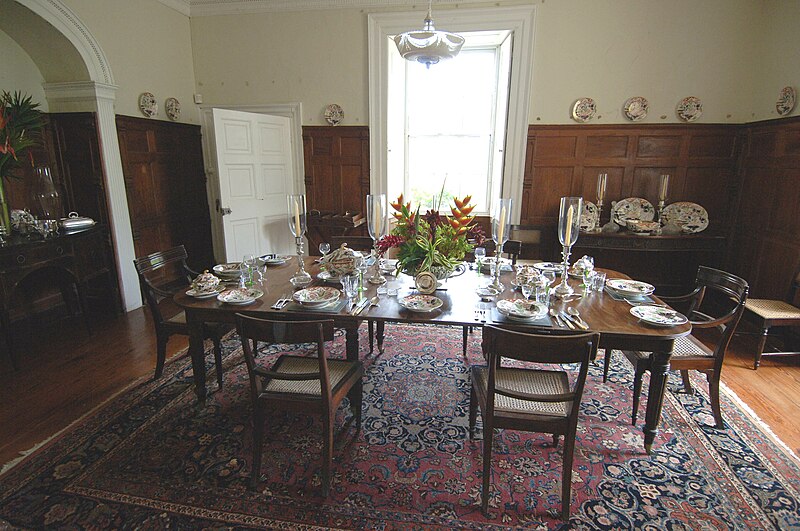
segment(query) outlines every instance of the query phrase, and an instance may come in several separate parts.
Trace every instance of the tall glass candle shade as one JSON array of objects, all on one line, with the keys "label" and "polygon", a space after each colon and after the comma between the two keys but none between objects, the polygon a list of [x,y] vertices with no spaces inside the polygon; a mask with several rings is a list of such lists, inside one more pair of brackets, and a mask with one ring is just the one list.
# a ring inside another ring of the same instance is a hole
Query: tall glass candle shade
[{"label": "tall glass candle shade", "polygon": [[606,195],[607,183],[607,174],[603,173],[598,175],[596,195],[597,199],[597,222],[595,226],[592,230],[592,232],[600,232],[602,225],[602,212]]},{"label": "tall glass candle shade", "polygon": [[509,239],[511,224],[512,204],[513,202],[511,198],[500,198],[495,205],[492,214],[492,238],[495,243],[495,265],[496,263],[494,278],[491,287],[499,291],[503,291],[504,287],[500,280],[500,276],[501,264],[500,260],[503,246]]},{"label": "tall glass candle shade", "polygon": [[298,257],[298,268],[295,274],[290,280],[295,287],[302,287],[310,284],[312,280],[311,275],[305,271],[303,259],[304,249],[303,247],[304,243],[303,236],[307,228],[306,207],[306,199],[304,194],[289,194],[287,198],[288,207],[287,212],[287,219],[290,230],[295,239],[296,248]]},{"label": "tall glass candle shade", "polygon": [[560,202],[558,232],[559,240],[562,245],[563,267],[562,282],[554,289],[557,296],[564,296],[573,293],[573,289],[568,283],[569,256],[571,252],[571,248],[578,239],[580,224],[580,219],[583,208],[583,199],[580,197],[562,197]]},{"label": "tall glass candle shade", "polygon": [[660,176],[659,186],[658,205],[657,209],[658,211],[658,221],[662,222],[662,215],[666,202],[668,196],[669,186],[669,181],[670,177],[667,173]]},{"label": "tall glass candle shade", "polygon": [[[369,194],[366,199],[367,226],[369,234],[373,241],[373,248],[376,249],[378,240],[385,236],[387,231],[387,222],[386,218],[387,212],[387,202],[385,194]],[[373,284],[382,284],[386,282],[386,278],[381,273],[380,263],[376,255],[375,266],[375,273],[367,280]]]}]

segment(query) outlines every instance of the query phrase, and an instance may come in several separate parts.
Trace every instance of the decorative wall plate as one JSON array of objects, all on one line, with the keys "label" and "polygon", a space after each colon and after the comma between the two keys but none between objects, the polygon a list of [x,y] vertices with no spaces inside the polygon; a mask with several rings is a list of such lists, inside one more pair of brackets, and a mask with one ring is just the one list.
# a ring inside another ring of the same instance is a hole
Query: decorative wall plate
[{"label": "decorative wall plate", "polygon": [[612,218],[615,223],[622,227],[627,227],[627,220],[634,220],[653,221],[655,214],[654,209],[651,203],[645,199],[641,198],[627,198],[617,202],[614,206],[612,214]]},{"label": "decorative wall plate", "polygon": [[170,120],[175,121],[179,120],[181,111],[181,103],[175,98],[171,97],[166,99],[165,104],[165,111],[167,115]]},{"label": "decorative wall plate", "polygon": [[776,103],[776,110],[780,116],[785,116],[792,112],[796,103],[796,90],[791,86],[786,86],[781,91],[778,99]]},{"label": "decorative wall plate", "polygon": [[691,202],[677,202],[666,206],[663,211],[662,218],[664,225],[672,223],[680,227],[684,233],[698,233],[704,230],[708,227],[709,221],[708,213],[701,205]]},{"label": "decorative wall plate", "polygon": [[584,204],[583,212],[580,219],[580,231],[592,231],[597,225],[599,221],[599,218],[597,206],[593,202],[586,201]]},{"label": "decorative wall plate", "polygon": [[702,115],[703,109],[702,103],[699,98],[692,96],[683,99],[679,102],[676,108],[676,115],[682,120],[686,122],[692,122],[698,119]]},{"label": "decorative wall plate", "polygon": [[343,110],[340,105],[336,104],[331,104],[326,107],[324,113],[324,117],[329,124],[334,126],[339,125],[342,120],[344,115]]},{"label": "decorative wall plate", "polygon": [[590,120],[596,114],[596,104],[592,98],[580,98],[573,105],[571,115],[572,119],[580,123],[584,123]]},{"label": "decorative wall plate", "polygon": [[626,118],[635,122],[640,121],[646,117],[649,109],[649,101],[643,97],[637,97],[632,97],[625,101],[623,108],[623,112]]},{"label": "decorative wall plate", "polygon": [[139,108],[143,115],[147,117],[155,117],[158,113],[158,105],[155,97],[152,93],[148,92],[143,92],[139,97]]}]

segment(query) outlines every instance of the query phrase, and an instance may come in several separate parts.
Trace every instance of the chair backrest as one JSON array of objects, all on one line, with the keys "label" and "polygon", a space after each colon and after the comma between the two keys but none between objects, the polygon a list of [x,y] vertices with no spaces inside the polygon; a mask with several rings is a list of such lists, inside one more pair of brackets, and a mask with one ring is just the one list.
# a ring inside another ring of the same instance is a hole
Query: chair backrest
[{"label": "chair backrest", "polygon": [[358,251],[370,251],[373,247],[374,242],[369,236],[350,236],[333,236],[330,238],[331,250],[338,249],[342,243],[347,243],[349,248]]},{"label": "chair backrest", "polygon": [[180,245],[162,252],[158,252],[134,259],[134,263],[139,280],[142,293],[153,315],[155,321],[159,324],[164,320],[161,312],[160,301],[175,294],[179,288],[184,287],[191,283],[193,273],[186,264],[187,254],[184,246]]},{"label": "chair backrest", "polygon": [[522,242],[518,240],[507,240],[503,246],[503,252],[506,253],[511,260],[513,265],[515,265],[521,253],[522,246]]},{"label": "chair backrest", "polygon": [[791,304],[795,306],[800,307],[800,264],[798,264],[798,267],[792,280],[788,301]]},{"label": "chair backrest", "polygon": [[[325,354],[324,342],[334,339],[333,320],[318,320],[288,321],[261,319],[240,314],[236,314],[237,331],[241,339],[250,381],[251,397],[255,401],[262,393],[265,383],[271,380],[320,380],[323,401],[330,400],[331,393],[328,366]],[[276,372],[260,367],[256,363],[252,347],[253,341],[270,344],[285,344],[316,343],[318,363],[318,371],[311,373],[295,373],[291,374]]]},{"label": "chair backrest", "polygon": [[704,266],[699,266],[696,281],[698,293],[688,315],[694,328],[716,328],[720,334],[713,351],[717,365],[721,366],[726,350],[744,311],[745,303],[748,295],[749,285],[744,279],[724,271]]},{"label": "chair backrest", "polygon": [[[563,335],[536,334],[500,328],[490,325],[483,328],[483,350],[488,360],[489,372],[489,395],[491,402],[495,393],[523,400],[531,400],[539,402],[565,402],[575,404],[580,402],[584,387],[590,360],[596,356],[600,335],[596,333],[586,333]],[[500,366],[500,357],[528,362],[559,365],[580,363],[580,369],[569,394],[552,394],[548,395],[520,393],[496,386],[496,370]],[[577,407],[570,407],[572,412],[577,420]]]}]

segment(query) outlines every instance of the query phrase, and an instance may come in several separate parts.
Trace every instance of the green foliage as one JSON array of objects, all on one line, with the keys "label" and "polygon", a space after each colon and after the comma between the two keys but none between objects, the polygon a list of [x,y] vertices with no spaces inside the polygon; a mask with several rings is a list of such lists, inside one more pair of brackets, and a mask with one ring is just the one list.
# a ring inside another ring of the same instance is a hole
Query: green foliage
[{"label": "green foliage", "polygon": [[0,96],[0,178],[13,175],[13,171],[21,166],[26,157],[32,166],[33,161],[29,149],[39,143],[39,134],[43,125],[39,104],[33,102],[31,96],[24,96],[18,90],[11,94],[5,90]]}]

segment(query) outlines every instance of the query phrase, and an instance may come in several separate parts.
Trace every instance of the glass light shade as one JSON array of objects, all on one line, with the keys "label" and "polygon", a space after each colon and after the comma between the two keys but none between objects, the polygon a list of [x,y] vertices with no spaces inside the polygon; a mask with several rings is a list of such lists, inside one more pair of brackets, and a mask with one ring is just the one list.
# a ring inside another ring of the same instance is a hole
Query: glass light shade
[{"label": "glass light shade", "polygon": [[306,199],[304,194],[292,194],[287,196],[288,202],[287,220],[291,232],[294,237],[301,237],[305,232],[307,227],[306,212]]},{"label": "glass light shade", "polygon": [[422,30],[410,31],[395,36],[394,40],[400,54],[405,60],[421,62],[429,68],[431,64],[435,64],[442,60],[453,58],[459,53],[465,41],[463,37],[457,34],[443,31],[437,31],[434,26],[431,14],[431,7],[429,2],[428,13],[424,21],[424,26]]},{"label": "glass light shade", "polygon": [[559,241],[564,246],[570,247],[577,241],[580,227],[580,220],[583,209],[583,199],[580,197],[561,197],[560,204],[558,229]]},{"label": "glass light shade", "polygon": [[49,166],[37,166],[35,170],[37,177],[37,181],[34,194],[34,198],[40,207],[41,219],[46,220],[58,220],[62,217],[61,206],[61,198],[52,178],[51,172]]},{"label": "glass light shade", "polygon": [[369,194],[366,199],[366,208],[368,232],[371,238],[376,241],[386,235],[387,223],[386,224],[387,203],[385,194]]},{"label": "glass light shade", "polygon": [[499,247],[503,245],[509,238],[512,208],[512,198],[500,198],[495,205],[492,214],[492,238]]}]

